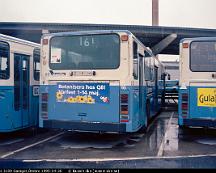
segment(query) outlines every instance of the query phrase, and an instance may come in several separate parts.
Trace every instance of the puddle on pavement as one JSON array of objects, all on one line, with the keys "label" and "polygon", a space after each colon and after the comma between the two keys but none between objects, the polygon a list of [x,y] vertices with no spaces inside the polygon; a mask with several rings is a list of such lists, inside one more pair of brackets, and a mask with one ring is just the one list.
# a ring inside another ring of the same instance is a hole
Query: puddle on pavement
[{"label": "puddle on pavement", "polygon": [[[108,134],[100,135],[90,134],[68,133],[65,137],[61,138],[60,138],[56,141],[54,141],[61,145],[60,146],[61,148],[66,149],[84,149],[88,148],[101,149],[108,149],[129,148],[133,148],[137,146],[135,145],[142,143],[146,148],[147,146],[153,150],[157,149],[160,145],[167,122],[165,121],[168,121],[163,119],[156,125],[155,123],[150,129],[148,133],[138,133],[123,135],[115,135],[111,134],[107,135]],[[156,126],[157,128],[153,127]]]},{"label": "puddle on pavement", "polygon": [[165,135],[165,139],[164,143],[165,143],[164,147],[164,151],[177,151],[179,148],[179,142],[178,135],[179,131],[178,130],[178,126],[176,122],[177,122],[177,118],[172,118],[171,124],[170,125],[167,130]]},{"label": "puddle on pavement", "polygon": [[74,138],[67,138],[69,137],[59,140],[58,142],[64,150],[69,148],[72,149],[83,149],[87,148],[102,149],[109,149],[119,147],[134,147],[136,143],[140,142],[144,135],[145,134],[141,134],[137,135],[137,134],[133,136],[127,136],[129,135],[124,136],[120,136],[119,138],[114,137],[113,139],[105,138],[108,136],[100,136],[97,138],[93,135],[92,139],[88,139],[90,138],[88,137],[92,135],[87,135],[85,139],[85,136],[80,136],[78,135]]},{"label": "puddle on pavement", "polygon": [[201,144],[210,145],[216,145],[216,138],[200,138],[202,139],[197,139],[196,142]]}]

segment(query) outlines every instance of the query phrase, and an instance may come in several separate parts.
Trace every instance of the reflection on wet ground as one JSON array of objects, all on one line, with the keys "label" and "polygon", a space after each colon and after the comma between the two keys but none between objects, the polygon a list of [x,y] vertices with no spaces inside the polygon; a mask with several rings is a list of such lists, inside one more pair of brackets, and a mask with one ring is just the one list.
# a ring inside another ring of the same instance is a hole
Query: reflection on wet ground
[{"label": "reflection on wet ground", "polygon": [[[41,143],[40,141],[62,132],[57,130],[47,130],[34,134],[32,130],[27,133],[20,132],[12,133],[9,135],[0,135],[0,157],[8,153],[12,153],[5,158],[10,159],[83,159],[98,158],[96,159],[113,158],[119,159],[126,158],[140,158],[147,157],[170,156],[178,156],[216,154],[216,134],[214,129],[210,130],[200,129],[188,129],[181,131],[178,129],[177,112],[169,111],[166,110],[154,119],[148,129],[147,133],[140,132],[128,134],[109,134],[87,133],[70,132],[70,131],[65,132],[57,137],[51,139]],[[30,147],[14,153],[12,152],[14,151],[30,145]],[[34,142],[38,145],[31,146]]]},{"label": "reflection on wet ground", "polygon": [[211,129],[195,128],[179,129],[178,126],[178,121],[177,116],[172,119],[172,122],[167,132],[166,143],[164,149],[163,155],[166,156],[186,156],[199,155],[216,154],[216,129]]},{"label": "reflection on wet ground", "polygon": [[82,133],[66,132],[62,135],[47,142],[43,143],[9,156],[6,158],[27,159],[66,159],[89,158],[116,158],[135,157],[156,156],[165,132],[165,131],[171,112],[166,113],[162,112],[159,116],[155,118],[148,129],[148,133],[141,133],[141,132],[129,134],[106,134]]}]

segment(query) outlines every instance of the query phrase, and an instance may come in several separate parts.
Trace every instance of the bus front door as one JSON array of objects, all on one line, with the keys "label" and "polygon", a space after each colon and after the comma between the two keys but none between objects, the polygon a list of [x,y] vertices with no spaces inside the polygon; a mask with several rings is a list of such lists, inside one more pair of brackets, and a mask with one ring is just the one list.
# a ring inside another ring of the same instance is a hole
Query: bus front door
[{"label": "bus front door", "polygon": [[14,103],[15,111],[19,113],[18,114],[20,117],[20,123],[22,127],[28,126],[29,122],[29,56],[27,55],[19,54],[15,54],[14,57]]}]

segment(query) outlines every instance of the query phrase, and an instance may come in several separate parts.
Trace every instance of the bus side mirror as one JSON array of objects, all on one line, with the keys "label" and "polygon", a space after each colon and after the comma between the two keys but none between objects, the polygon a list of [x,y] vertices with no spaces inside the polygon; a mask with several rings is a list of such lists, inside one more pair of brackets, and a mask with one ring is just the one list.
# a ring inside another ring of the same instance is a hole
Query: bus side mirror
[{"label": "bus side mirror", "polygon": [[170,80],[171,79],[169,73],[168,76],[168,80]]}]

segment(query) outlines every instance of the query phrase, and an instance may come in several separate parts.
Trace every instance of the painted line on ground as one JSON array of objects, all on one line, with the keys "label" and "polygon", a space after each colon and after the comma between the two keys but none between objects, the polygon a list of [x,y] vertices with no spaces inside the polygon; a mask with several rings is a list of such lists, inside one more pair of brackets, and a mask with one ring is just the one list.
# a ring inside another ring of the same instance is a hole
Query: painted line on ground
[{"label": "painted line on ground", "polygon": [[1,157],[2,159],[12,155],[14,154],[30,148],[40,144],[46,142],[59,136],[65,133],[66,132],[62,132],[60,133],[59,133],[55,135],[50,137],[43,140],[30,145],[24,147],[8,153],[1,156],[0,155],[0,159]]},{"label": "painted line on ground", "polygon": [[25,140],[22,138],[20,139],[8,140],[9,141],[2,142],[1,141],[0,146],[9,145],[23,141]]},{"label": "painted line on ground", "polygon": [[138,160],[142,160],[157,159],[155,160],[164,159],[178,159],[191,158],[208,157],[216,157],[216,154],[209,154],[207,155],[197,155],[179,156],[165,156],[159,157],[155,156],[145,157],[138,157],[120,158],[104,158],[100,159],[96,158],[82,159],[31,159],[27,160],[27,159],[21,161],[24,162],[44,162],[42,161],[49,162],[98,162],[115,161],[129,161]]},{"label": "painted line on ground", "polygon": [[170,127],[172,118],[173,118],[174,113],[173,111],[167,125],[164,136],[158,151],[157,156],[157,157],[161,157],[163,154],[164,147],[167,134],[169,127]]}]

